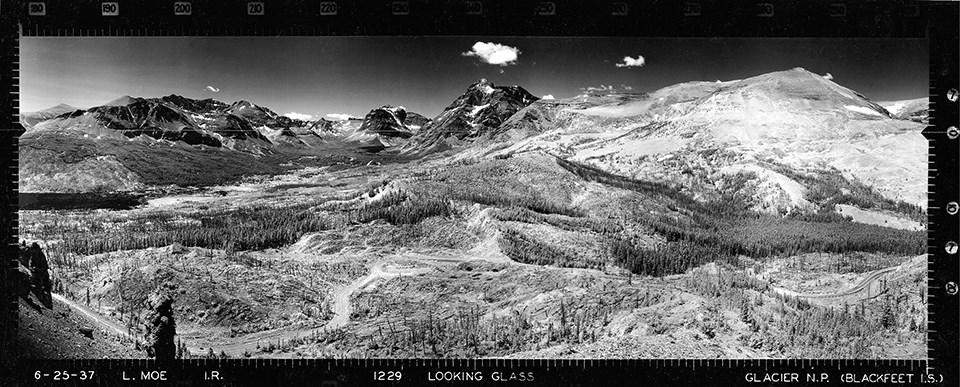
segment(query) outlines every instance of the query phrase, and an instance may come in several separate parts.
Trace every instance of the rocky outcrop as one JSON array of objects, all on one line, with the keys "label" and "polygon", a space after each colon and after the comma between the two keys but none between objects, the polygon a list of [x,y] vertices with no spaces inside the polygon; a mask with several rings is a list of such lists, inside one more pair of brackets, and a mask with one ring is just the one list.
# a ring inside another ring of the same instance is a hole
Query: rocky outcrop
[{"label": "rocky outcrop", "polygon": [[158,360],[171,360],[175,359],[177,350],[175,341],[176,329],[173,312],[173,300],[164,290],[159,290],[148,298],[148,303],[149,313],[144,323],[146,348],[148,356],[156,358]]},{"label": "rocky outcrop", "polygon": [[404,121],[404,125],[413,133],[417,133],[421,128],[425,127],[433,121],[431,119],[420,114],[413,112],[407,112],[406,118]]},{"label": "rocky outcrop", "polygon": [[358,129],[346,137],[346,141],[358,143],[359,149],[373,153],[379,152],[385,149],[404,145],[409,138],[431,121],[420,114],[406,111],[402,106],[384,106],[372,110],[365,116],[362,123]]},{"label": "rocky outcrop", "polygon": [[402,107],[384,106],[372,110],[366,115],[360,129],[361,132],[390,137],[408,138],[412,136],[410,129],[404,124],[407,117],[407,111]]},{"label": "rocky outcrop", "polygon": [[26,297],[28,288],[46,308],[52,308],[52,299],[51,295],[52,285],[49,274],[49,266],[46,257],[41,248],[38,244],[34,242],[28,248],[23,241],[20,246],[19,255],[20,266],[16,275],[19,283],[18,288],[19,297]]}]

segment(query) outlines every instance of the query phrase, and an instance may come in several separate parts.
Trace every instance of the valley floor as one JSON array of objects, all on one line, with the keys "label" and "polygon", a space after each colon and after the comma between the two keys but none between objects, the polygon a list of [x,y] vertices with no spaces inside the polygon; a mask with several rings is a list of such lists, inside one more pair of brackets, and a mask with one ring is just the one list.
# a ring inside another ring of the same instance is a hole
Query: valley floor
[{"label": "valley floor", "polygon": [[[684,201],[665,193],[607,184],[577,176],[545,156],[516,157],[512,159],[448,165],[430,161],[338,170],[306,167],[293,173],[207,189],[194,194],[158,198],[132,210],[25,211],[21,217],[22,239],[41,241],[48,250],[56,289],[75,312],[106,332],[123,330],[139,337],[147,294],[162,286],[173,288],[178,338],[184,356],[275,357],[766,358],[926,358],[925,256],[898,252],[819,251],[797,251],[753,257],[744,254],[691,258],[688,245],[664,232],[661,215],[683,222],[700,219],[683,212]],[[96,356],[144,356],[131,351],[102,350]],[[674,251],[678,254],[665,270],[657,257]],[[628,241],[633,247],[622,252],[613,241]],[[888,232],[876,225],[868,232]],[[636,260],[625,262],[617,251]]]}]

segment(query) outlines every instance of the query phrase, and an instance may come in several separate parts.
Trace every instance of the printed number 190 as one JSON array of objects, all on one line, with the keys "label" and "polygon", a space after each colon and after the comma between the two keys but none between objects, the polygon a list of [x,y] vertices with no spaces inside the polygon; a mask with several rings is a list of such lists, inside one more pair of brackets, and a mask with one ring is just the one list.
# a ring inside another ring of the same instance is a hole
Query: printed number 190
[{"label": "printed number 190", "polygon": [[102,16],[119,16],[119,3],[115,2],[102,2],[101,5]]}]

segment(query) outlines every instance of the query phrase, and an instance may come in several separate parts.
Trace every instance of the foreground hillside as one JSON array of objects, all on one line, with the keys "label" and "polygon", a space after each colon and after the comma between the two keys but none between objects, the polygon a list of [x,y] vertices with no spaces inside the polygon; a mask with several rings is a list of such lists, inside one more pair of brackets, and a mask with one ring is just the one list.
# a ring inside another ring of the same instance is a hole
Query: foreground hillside
[{"label": "foreground hillside", "polygon": [[19,306],[19,327],[16,345],[17,355],[22,359],[61,359],[136,358],[143,357],[143,353],[134,349],[134,345],[132,341],[99,326],[87,317],[59,301],[54,302],[52,309],[43,308],[38,302],[25,302],[21,300]]},{"label": "foreground hillside", "polygon": [[[427,164],[398,169],[387,177],[350,170],[265,181],[226,189],[226,196],[213,193],[165,200],[138,209],[105,213],[28,213],[23,217],[28,238],[53,241],[40,225],[57,223],[63,242],[49,242],[63,292],[79,296],[88,291],[104,313],[122,308],[127,314],[122,324],[137,325],[139,297],[157,283],[172,282],[179,288],[175,303],[180,337],[195,354],[211,349],[235,356],[538,356],[541,352],[575,357],[648,356],[725,357],[853,357],[918,356],[922,350],[922,298],[908,296],[923,286],[922,267],[907,264],[923,250],[923,232],[856,223],[839,216],[805,219],[755,214],[730,198],[704,205],[667,186],[612,175],[548,156],[534,154],[451,165]],[[831,331],[814,330],[815,340],[798,340],[787,333],[807,324],[817,325],[843,318]],[[869,272],[902,265],[906,269],[881,272],[886,280],[857,287]],[[808,285],[831,282],[831,288],[808,290]],[[814,271],[791,269],[817,261]],[[819,297],[797,296],[812,291]]]}]

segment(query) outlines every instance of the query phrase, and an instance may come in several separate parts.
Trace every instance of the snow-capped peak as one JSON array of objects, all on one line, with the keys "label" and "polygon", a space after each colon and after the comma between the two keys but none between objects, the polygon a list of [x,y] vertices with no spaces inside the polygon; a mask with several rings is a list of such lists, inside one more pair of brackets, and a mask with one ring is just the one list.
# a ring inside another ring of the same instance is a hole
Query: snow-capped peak
[{"label": "snow-capped peak", "polygon": [[495,90],[487,79],[483,78],[477,82],[473,85],[475,88],[481,91],[485,94],[490,94],[494,92]]},{"label": "snow-capped peak", "polygon": [[384,106],[383,109],[390,112],[395,116],[399,115],[401,111],[405,112],[406,109],[402,106],[390,107],[392,106]]}]

